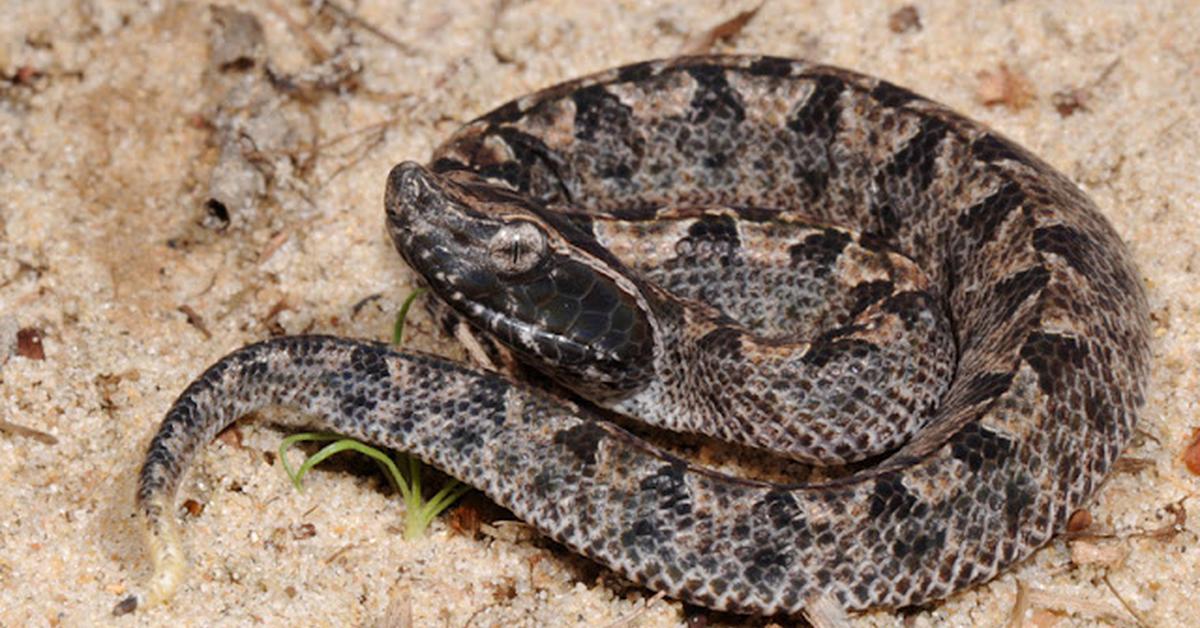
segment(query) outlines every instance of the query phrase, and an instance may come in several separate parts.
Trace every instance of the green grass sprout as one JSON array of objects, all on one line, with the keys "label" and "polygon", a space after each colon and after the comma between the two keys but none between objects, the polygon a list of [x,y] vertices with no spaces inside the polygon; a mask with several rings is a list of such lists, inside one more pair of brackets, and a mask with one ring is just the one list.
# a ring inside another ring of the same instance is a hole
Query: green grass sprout
[{"label": "green grass sprout", "polygon": [[[280,444],[279,455],[283,468],[297,490],[302,490],[302,479],[311,469],[328,458],[343,451],[354,451],[372,458],[381,466],[392,485],[401,495],[406,507],[405,540],[414,540],[422,538],[429,524],[471,488],[452,478],[428,502],[423,499],[421,485],[421,462],[417,457],[404,453],[397,454],[397,458],[406,470],[405,474],[385,452],[358,441],[333,434],[308,432],[287,436]],[[299,442],[329,442],[323,448],[303,461],[298,470],[293,470],[286,457],[286,451]],[[425,290],[417,289],[406,298],[399,311],[393,330],[393,343],[399,345],[402,341],[405,320],[412,303]]]},{"label": "green grass sprout", "polygon": [[413,302],[421,295],[425,292],[425,288],[417,288],[407,296],[402,304],[393,327],[393,331],[392,344],[398,346],[403,345],[403,333],[407,316]]}]

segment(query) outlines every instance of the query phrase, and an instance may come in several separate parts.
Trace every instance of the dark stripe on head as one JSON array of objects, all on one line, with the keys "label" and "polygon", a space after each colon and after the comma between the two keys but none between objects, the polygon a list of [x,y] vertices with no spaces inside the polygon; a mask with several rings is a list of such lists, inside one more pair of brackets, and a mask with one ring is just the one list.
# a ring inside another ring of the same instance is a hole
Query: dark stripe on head
[{"label": "dark stripe on head", "polygon": [[563,213],[569,223],[579,230],[584,236],[591,238],[595,238],[594,219],[590,214],[582,212]]},{"label": "dark stripe on head", "polygon": [[590,229],[593,220],[586,216],[580,216],[553,211],[539,205],[533,205],[527,207],[556,231],[570,244],[602,262],[611,268],[620,270],[635,283],[640,283],[625,270],[625,265],[608,249],[599,244],[595,239],[594,234]]},{"label": "dark stripe on head", "polygon": [[471,166],[455,159],[447,158],[443,157],[436,160],[430,167],[431,171],[438,174],[454,171],[472,170]]},{"label": "dark stripe on head", "polygon": [[530,192],[532,167],[540,163],[550,172],[557,176],[556,170],[557,165],[551,157],[552,152],[540,138],[523,132],[511,127],[503,127],[496,130],[493,135],[503,140],[513,154],[514,160],[484,165],[478,168],[477,172],[485,177],[503,180],[513,188],[527,194]]}]

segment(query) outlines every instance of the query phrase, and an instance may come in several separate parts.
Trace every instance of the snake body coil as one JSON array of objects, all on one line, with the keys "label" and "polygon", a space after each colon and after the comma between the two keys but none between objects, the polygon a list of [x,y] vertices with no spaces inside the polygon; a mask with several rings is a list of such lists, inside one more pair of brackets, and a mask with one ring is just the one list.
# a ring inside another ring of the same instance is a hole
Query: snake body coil
[{"label": "snake body coil", "polygon": [[[923,604],[992,577],[1049,540],[1094,491],[1126,444],[1143,400],[1149,360],[1146,299],[1125,247],[1085,195],[1052,168],[1001,136],[901,87],[839,69],[771,57],[691,57],[626,66],[517,99],[467,125],[437,151],[429,167],[401,163],[389,176],[386,204],[390,232],[402,254],[433,289],[448,320],[459,320],[481,359],[525,364],[573,392],[574,402],[497,374],[366,342],[314,336],[277,339],[238,350],[214,365],[180,396],[151,444],[138,491],[157,565],[151,598],[169,597],[183,571],[172,516],[175,489],[188,462],[217,430],[255,407],[283,403],[319,417],[323,428],[414,453],[480,490],[555,540],[651,588],[712,608],[761,613],[796,612],[824,595],[848,609]],[[733,478],[689,465],[604,420],[593,405],[670,429],[701,432],[816,464],[872,463],[834,481],[779,485]]]}]

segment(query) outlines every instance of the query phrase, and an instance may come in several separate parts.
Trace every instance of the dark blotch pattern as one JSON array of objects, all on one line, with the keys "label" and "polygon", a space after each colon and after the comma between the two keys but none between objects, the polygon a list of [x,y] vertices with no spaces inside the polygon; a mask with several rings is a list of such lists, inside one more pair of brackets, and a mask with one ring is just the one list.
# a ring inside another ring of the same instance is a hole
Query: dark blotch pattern
[{"label": "dark blotch pattern", "polygon": [[830,229],[806,237],[801,243],[788,248],[790,253],[793,264],[806,263],[814,263],[821,267],[830,267],[835,263],[847,245],[852,242],[851,236],[843,231]]},{"label": "dark blotch pattern", "polygon": [[802,358],[803,362],[818,367],[823,367],[836,359],[861,359],[871,352],[878,349],[875,345],[862,339],[846,337],[861,330],[859,326],[849,326],[832,330],[818,337],[811,345]]},{"label": "dark blotch pattern", "polygon": [[965,426],[951,438],[950,444],[953,457],[966,463],[972,472],[978,472],[986,465],[994,467],[1000,465],[1005,457],[1009,456],[1013,449],[1013,441],[992,430],[975,423],[971,423]]},{"label": "dark blotch pattern", "polygon": [[736,223],[732,217],[725,215],[706,215],[695,222],[688,228],[688,238],[694,240],[702,240],[720,243],[732,250],[740,247],[740,241],[738,235]]},{"label": "dark blotch pattern", "polygon": [[794,66],[794,62],[788,59],[776,57],[764,57],[757,60],[747,68],[748,73],[755,76],[761,76],[773,78],[786,78],[790,75]]},{"label": "dark blotch pattern", "polygon": [[601,442],[607,438],[607,434],[604,429],[591,422],[583,422],[569,429],[560,432],[554,435],[553,442],[557,445],[563,446],[577,459],[585,466],[595,465],[597,452]]},{"label": "dark blotch pattern", "polygon": [[595,139],[597,132],[609,132],[612,128],[622,129],[630,126],[631,109],[602,86],[598,85],[576,91],[572,96],[576,106],[575,123],[575,134],[578,139],[586,141]]},{"label": "dark blotch pattern", "polygon": [[855,317],[869,306],[891,295],[895,291],[893,282],[886,280],[878,280],[856,284],[851,290],[851,306],[849,310],[849,318]]},{"label": "dark blotch pattern", "polygon": [[698,85],[692,101],[691,122],[698,125],[708,124],[713,118],[728,119],[739,122],[745,118],[745,112],[739,96],[729,84],[725,76],[724,69],[712,66],[700,66],[688,69],[689,74],[695,79]]},{"label": "dark blotch pattern", "polygon": [[681,518],[689,516],[692,512],[693,506],[692,499],[685,482],[686,464],[678,460],[661,468],[655,473],[642,480],[639,486],[640,491],[652,493],[656,502],[672,513],[674,517]]},{"label": "dark blotch pattern", "polygon": [[711,331],[700,338],[697,342],[697,349],[713,361],[734,364],[742,359],[741,348],[741,332],[734,328],[726,326],[721,326]]},{"label": "dark blotch pattern", "polygon": [[351,353],[351,365],[360,375],[364,375],[374,380],[388,380],[391,375],[386,360],[387,350],[377,346],[362,346],[354,349]]},{"label": "dark blotch pattern", "polygon": [[1049,271],[1041,265],[1023,270],[1004,279],[995,285],[990,301],[994,304],[994,311],[998,321],[1005,321],[1015,314],[1018,309],[1024,305],[1030,297],[1040,293],[1048,283],[1050,276]]},{"label": "dark blotch pattern", "polygon": [[935,165],[938,154],[938,146],[947,136],[949,129],[946,123],[936,118],[926,118],[921,121],[919,130],[900,151],[895,154],[891,161],[881,172],[881,177],[888,181],[907,179],[911,181],[912,190],[919,193],[925,191],[935,178]]},{"label": "dark blotch pattern", "polygon": [[1026,153],[1010,141],[989,132],[981,136],[971,144],[971,150],[980,161],[992,163],[1002,160],[1010,160],[1018,162],[1023,162],[1027,160]]},{"label": "dark blotch pattern", "polygon": [[833,76],[820,76],[814,82],[813,91],[805,101],[788,119],[787,128],[796,134],[796,148],[797,156],[793,169],[794,176],[806,185],[810,198],[819,199],[827,190],[830,178],[836,175],[837,160],[832,158],[828,151],[838,131],[842,107],[839,101],[845,90],[845,84]]},{"label": "dark blotch pattern", "polygon": [[1010,181],[1000,186],[994,193],[985,198],[962,214],[958,220],[960,228],[969,233],[977,246],[991,241],[997,228],[1010,213],[1021,206],[1026,200],[1024,193],[1017,183]]},{"label": "dark blotch pattern", "polygon": [[622,67],[618,72],[616,82],[621,83],[636,83],[644,81],[652,77],[656,66],[655,62],[647,61],[633,64]]},{"label": "dark blotch pattern", "polygon": [[1101,254],[1095,242],[1085,234],[1080,231],[1064,225],[1055,225],[1037,229],[1034,233],[1033,241],[1035,248],[1041,251],[1058,255],[1066,259],[1069,265],[1077,271],[1087,277],[1093,277],[1098,270],[1100,265],[1094,260]]},{"label": "dark blotch pattern", "polygon": [[881,517],[885,515],[889,518],[900,519],[907,518],[911,513],[913,508],[918,505],[919,500],[904,487],[901,477],[898,473],[887,473],[876,479],[870,498],[870,516],[875,517]]},{"label": "dark blotch pattern", "polygon": [[556,161],[551,157],[553,153],[541,139],[510,127],[502,127],[495,132],[497,136],[502,137],[514,154],[514,161],[510,161],[480,165],[476,170],[485,177],[501,179],[520,192],[533,195],[537,198],[559,193],[557,189],[551,191],[534,184],[541,182],[530,173],[539,172],[548,172],[559,178]]},{"label": "dark blotch pattern", "polygon": [[772,491],[766,495],[760,503],[755,506],[755,510],[761,511],[766,513],[773,528],[778,529],[792,529],[801,530],[805,528],[807,524],[801,513],[799,504],[794,496],[785,491]]},{"label": "dark blotch pattern", "polygon": [[1030,334],[1021,348],[1020,355],[1038,374],[1039,386],[1046,394],[1055,395],[1059,386],[1081,376],[1078,372],[1084,365],[1088,350],[1086,345],[1078,339],[1057,334],[1038,331]]},{"label": "dark blotch pattern", "polygon": [[831,76],[820,76],[815,79],[812,93],[804,103],[790,118],[787,123],[787,128],[798,134],[820,138],[832,138],[837,130],[838,120],[842,110],[839,100],[845,91],[845,84],[838,78]]},{"label": "dark blotch pattern", "polygon": [[886,81],[881,80],[878,84],[871,92],[871,96],[882,105],[889,107],[901,107],[915,100],[921,99],[917,94],[907,89]]},{"label": "dark blotch pattern", "polygon": [[1015,537],[1020,533],[1020,525],[1024,518],[1025,512],[1034,502],[1039,488],[1027,477],[1010,478],[1005,484],[1004,499],[1005,520],[1010,534]]},{"label": "dark blotch pattern", "polygon": [[896,316],[910,330],[915,328],[922,322],[922,318],[926,313],[934,310],[936,306],[933,297],[926,292],[920,291],[906,291],[895,294],[884,301],[883,310]]}]

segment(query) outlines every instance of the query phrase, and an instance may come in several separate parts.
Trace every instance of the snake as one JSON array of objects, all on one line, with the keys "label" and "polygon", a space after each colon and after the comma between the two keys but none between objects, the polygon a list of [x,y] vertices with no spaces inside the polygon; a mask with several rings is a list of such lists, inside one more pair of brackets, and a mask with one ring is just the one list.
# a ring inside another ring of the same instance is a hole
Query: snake
[{"label": "snake", "polygon": [[[237,418],[265,405],[291,408],[300,423],[408,452],[474,487],[549,538],[651,590],[712,609],[757,614],[799,613],[824,598],[849,611],[924,605],[991,579],[1050,541],[1094,493],[1131,437],[1145,397],[1150,359],[1147,299],[1128,250],[1088,196],[1051,166],[1001,134],[894,83],[835,67],[775,56],[674,57],[615,68],[522,96],[464,125],[423,164],[403,161],[389,172],[384,199],[387,229],[398,251],[432,293],[431,309],[445,330],[469,346],[470,364],[363,340],[314,335],[277,337],[238,349],[206,369],[174,402],[148,446],[135,497],[155,567],[145,591],[117,606],[166,601],[186,578],[174,501],[182,477],[205,443]],[[804,479],[743,477],[687,458],[669,445],[683,432],[832,472]]]}]

